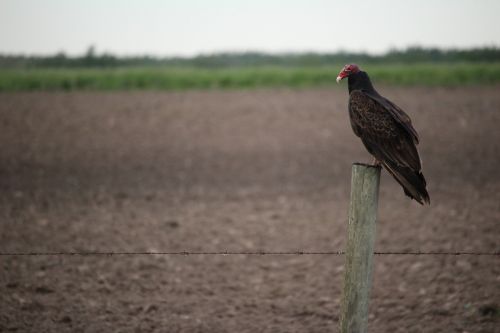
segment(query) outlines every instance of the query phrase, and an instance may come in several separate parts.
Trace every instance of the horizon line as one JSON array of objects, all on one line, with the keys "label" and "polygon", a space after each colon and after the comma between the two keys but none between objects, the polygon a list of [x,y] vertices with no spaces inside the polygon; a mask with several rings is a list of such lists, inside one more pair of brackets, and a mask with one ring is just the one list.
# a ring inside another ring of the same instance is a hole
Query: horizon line
[{"label": "horizon line", "polygon": [[191,59],[199,57],[207,57],[221,55],[233,55],[254,54],[274,56],[307,55],[305,54],[322,55],[341,55],[345,54],[354,55],[361,55],[373,57],[382,57],[394,52],[405,52],[411,50],[438,50],[442,52],[470,51],[481,50],[500,50],[500,45],[491,44],[487,45],[466,47],[445,47],[417,45],[411,45],[404,47],[390,47],[381,52],[372,52],[364,50],[354,50],[342,49],[322,51],[323,50],[291,50],[269,51],[256,49],[238,50],[225,49],[208,51],[202,51],[191,54],[178,54],[174,53],[168,54],[161,54],[142,52],[144,53],[125,53],[115,52],[103,49],[99,51],[95,44],[90,44],[86,49],[79,53],[69,52],[64,50],[60,50],[48,53],[13,52],[0,50],[0,56],[13,57],[52,57],[60,55],[70,58],[76,58],[84,56],[89,53],[91,49],[94,56],[113,56],[119,58],[138,58],[145,57],[165,59]]}]

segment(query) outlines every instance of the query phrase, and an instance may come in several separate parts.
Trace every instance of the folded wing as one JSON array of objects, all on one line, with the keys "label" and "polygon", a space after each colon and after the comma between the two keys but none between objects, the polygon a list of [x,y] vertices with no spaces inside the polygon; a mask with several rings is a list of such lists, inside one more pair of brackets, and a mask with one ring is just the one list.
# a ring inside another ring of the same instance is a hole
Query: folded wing
[{"label": "folded wing", "polygon": [[421,171],[421,161],[416,146],[418,142],[418,135],[412,126],[410,118],[397,106],[380,95],[373,95],[359,90],[355,90],[350,93],[349,110],[352,127],[356,135],[360,137],[367,150],[388,170],[404,189],[405,194],[421,203],[430,201],[426,188],[426,183]]}]

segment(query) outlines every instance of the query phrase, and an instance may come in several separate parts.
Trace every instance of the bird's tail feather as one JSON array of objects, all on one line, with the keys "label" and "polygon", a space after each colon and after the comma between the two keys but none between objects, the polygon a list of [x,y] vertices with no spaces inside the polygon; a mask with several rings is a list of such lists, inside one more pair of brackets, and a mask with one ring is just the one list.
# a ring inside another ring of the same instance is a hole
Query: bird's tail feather
[{"label": "bird's tail feather", "polygon": [[388,162],[384,162],[383,165],[388,171],[404,189],[404,193],[411,198],[423,205],[425,201],[425,203],[430,204],[430,198],[428,193],[426,189],[426,180],[421,172],[417,172],[408,167],[400,166],[394,163]]}]

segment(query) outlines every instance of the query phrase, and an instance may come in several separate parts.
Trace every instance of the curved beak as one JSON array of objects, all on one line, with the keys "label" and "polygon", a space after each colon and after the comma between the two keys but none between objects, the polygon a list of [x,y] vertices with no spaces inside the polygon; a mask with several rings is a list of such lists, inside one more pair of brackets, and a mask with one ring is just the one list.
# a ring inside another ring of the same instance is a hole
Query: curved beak
[{"label": "curved beak", "polygon": [[349,75],[347,72],[343,71],[341,71],[337,77],[336,80],[337,84],[338,83],[343,79]]}]

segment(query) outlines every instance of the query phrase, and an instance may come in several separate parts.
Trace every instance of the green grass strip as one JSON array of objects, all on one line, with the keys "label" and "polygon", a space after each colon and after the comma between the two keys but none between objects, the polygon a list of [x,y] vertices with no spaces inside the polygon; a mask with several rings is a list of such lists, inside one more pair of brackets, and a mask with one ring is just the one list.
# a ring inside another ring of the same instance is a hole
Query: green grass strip
[{"label": "green grass strip", "polygon": [[[110,90],[135,90],[140,89],[165,90],[212,89],[245,89],[269,87],[290,87],[295,88],[325,86],[333,86],[337,75],[342,65],[337,66],[319,67],[270,67],[210,69],[158,67],[103,69],[0,69],[0,91],[37,91]],[[442,86],[475,85],[492,85],[500,83],[500,63],[424,64],[409,65],[371,65],[363,66],[376,84],[397,85]]]}]

